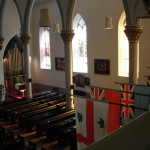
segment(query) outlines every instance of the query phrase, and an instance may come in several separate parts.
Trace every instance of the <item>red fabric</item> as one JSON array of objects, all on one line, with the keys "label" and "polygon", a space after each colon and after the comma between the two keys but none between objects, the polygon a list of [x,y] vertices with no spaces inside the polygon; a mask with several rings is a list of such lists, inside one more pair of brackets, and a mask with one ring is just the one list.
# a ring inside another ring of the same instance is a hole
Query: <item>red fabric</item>
[{"label": "red fabric", "polygon": [[105,90],[97,88],[89,88],[89,91],[91,99],[103,100],[105,95],[104,96],[104,92]]},{"label": "red fabric", "polygon": [[[109,104],[108,124],[108,131],[106,132],[110,133],[119,128],[120,127],[120,123],[121,107],[119,105],[111,104]],[[121,92],[112,91],[108,90],[105,90],[105,99],[106,101],[120,104],[121,102]]]},{"label": "red fabric", "polygon": [[[13,94],[10,94],[9,96],[15,99],[19,99],[23,98],[23,94],[19,95],[21,94],[15,94],[17,93]],[[39,93],[35,91],[34,92],[33,90],[32,95],[37,94]]]},{"label": "red fabric", "polygon": [[87,137],[85,137],[81,134],[77,134],[77,140],[78,142],[82,142],[87,145],[89,145],[93,143],[94,143],[94,103],[91,101],[87,100],[86,103],[86,123]]},{"label": "red fabric", "polygon": [[[131,106],[132,105],[133,107],[134,103],[134,98],[132,96],[134,95],[132,94],[134,91],[135,87],[130,85],[120,85],[121,92],[122,91],[126,91],[126,92],[122,92],[121,104]],[[127,107],[123,106],[122,109],[121,113],[124,118],[130,118],[130,115],[133,119],[134,117],[134,113],[132,108],[131,107]],[[125,93],[127,92],[131,92],[132,93]]]}]

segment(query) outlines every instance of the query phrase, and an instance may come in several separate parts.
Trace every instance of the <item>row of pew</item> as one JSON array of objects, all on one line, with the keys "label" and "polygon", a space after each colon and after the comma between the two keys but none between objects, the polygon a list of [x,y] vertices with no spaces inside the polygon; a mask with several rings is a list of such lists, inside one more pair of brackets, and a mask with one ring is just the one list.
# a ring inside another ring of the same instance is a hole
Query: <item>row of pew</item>
[{"label": "row of pew", "polygon": [[[76,150],[77,148],[76,133],[75,115],[75,111],[74,110],[66,111],[66,95],[61,93],[55,92],[45,91],[35,95],[34,94],[32,99],[12,100],[4,102],[0,104],[0,116],[1,120],[9,121],[8,125],[9,124],[18,124],[20,128],[26,129],[28,131],[34,131],[36,132],[36,136],[46,136],[46,140],[49,141],[57,140],[59,145],[65,146],[69,145],[71,150]],[[9,132],[6,133],[5,129],[1,125],[0,127],[0,134],[2,135],[0,139],[0,150],[8,150],[13,149],[18,150],[22,149],[23,150],[36,150],[36,149],[35,145],[29,144],[31,145],[25,146],[23,137],[18,136],[15,140],[13,133]]]}]

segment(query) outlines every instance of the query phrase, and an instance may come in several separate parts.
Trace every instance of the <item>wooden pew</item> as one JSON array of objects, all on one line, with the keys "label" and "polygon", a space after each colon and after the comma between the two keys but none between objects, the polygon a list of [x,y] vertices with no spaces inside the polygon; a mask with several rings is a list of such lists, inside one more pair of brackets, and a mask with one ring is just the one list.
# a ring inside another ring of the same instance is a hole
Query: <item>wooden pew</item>
[{"label": "wooden pew", "polygon": [[38,97],[32,99],[26,100],[22,100],[18,102],[19,101],[5,105],[0,105],[0,110],[3,109],[8,109],[12,107],[16,107],[20,105],[25,105],[23,104],[29,103],[33,101],[37,101],[45,98],[55,96],[59,94],[56,92],[54,93],[49,93],[45,95],[41,95]]},{"label": "wooden pew", "polygon": [[36,145],[32,144],[30,144],[28,145],[23,147],[18,150],[36,150]]},{"label": "wooden pew", "polygon": [[5,106],[9,104],[16,103],[24,100],[22,99],[11,99],[0,103],[0,107],[3,106]]},{"label": "wooden pew", "polygon": [[[10,116],[9,115],[10,113],[14,111],[14,112],[20,109],[25,109],[27,107],[31,107],[35,105],[38,105],[42,103],[47,102],[53,99],[54,98],[58,97],[58,93],[50,93],[52,94],[47,94],[49,95],[42,96],[42,100],[41,97],[38,97],[38,99],[32,100],[26,100],[22,102],[17,103],[16,106],[11,106],[13,105],[6,107],[0,109],[3,113],[3,116],[8,119],[9,119]],[[60,95],[65,95],[63,94],[62,94]]]},{"label": "wooden pew", "polygon": [[62,128],[58,129],[57,133],[58,131],[58,144],[62,145],[63,146],[71,145],[70,146],[71,148],[69,149],[73,150],[77,150],[77,142],[76,129],[76,125],[75,125],[68,127],[61,129]]},{"label": "wooden pew", "polygon": [[[13,106],[13,105],[8,108],[10,108],[7,113],[11,116],[11,115],[13,116],[14,114],[16,121],[18,117],[20,117],[30,114],[29,116],[27,118],[25,117],[27,120],[26,119],[26,124],[28,129],[32,129],[37,124],[40,122],[44,122],[46,120],[48,121],[48,125],[52,125],[54,123],[58,125],[59,123],[57,122],[62,121],[62,123],[64,119],[70,118],[70,116],[74,116],[76,114],[72,114],[74,113],[74,109],[73,111],[65,112],[66,111],[64,105],[65,104],[58,106],[60,105],[55,105],[59,107],[55,107],[51,110],[48,110],[46,111],[47,108],[53,107],[53,106],[50,105],[56,104],[58,101],[56,100],[55,99],[53,104],[51,102],[53,101],[47,102],[42,99],[36,99],[36,101],[33,101],[33,99],[29,106],[29,103],[25,104],[23,103],[19,104],[24,106],[22,107],[17,106],[16,108],[12,108],[16,106]],[[12,148],[10,149],[15,149],[19,148],[21,150],[35,150],[35,147],[31,146],[24,146],[24,142],[22,142],[22,139],[18,139],[17,140],[11,140],[6,144],[1,145],[0,148],[2,150],[6,150]],[[37,109],[39,108],[39,110],[44,107],[46,108],[45,110],[40,112],[40,111],[38,112]],[[35,106],[35,102],[40,102],[36,105]],[[61,124],[63,128],[66,125]],[[62,100],[65,101],[65,98],[60,99]],[[36,111],[39,113],[34,114]],[[32,112],[34,113],[32,114],[29,113],[31,113]],[[62,113],[63,111],[63,114],[59,114]],[[45,129],[42,131],[43,132]],[[16,141],[18,140],[18,142]]]},{"label": "wooden pew", "polygon": [[27,128],[29,131],[33,129],[35,126],[37,122],[41,121],[46,119],[60,114],[66,112],[66,108],[65,105],[66,105],[65,103],[63,108],[63,104],[61,107],[57,106],[56,108],[50,110],[50,112],[43,113],[39,115],[34,116],[28,119],[27,122]]},{"label": "wooden pew", "polygon": [[52,93],[51,91],[46,91],[42,92],[35,94],[32,96],[33,98],[34,99],[38,97],[46,95]]},{"label": "wooden pew", "polygon": [[2,144],[0,144],[0,150],[16,150],[21,148],[25,146],[24,141],[24,139],[20,137],[19,138],[8,141]]},{"label": "wooden pew", "polygon": [[0,127],[0,135],[1,135],[5,134],[5,130],[1,125]]},{"label": "wooden pew", "polygon": [[[5,100],[4,102],[0,103],[0,106],[9,105],[7,104],[16,103],[22,101],[23,101],[26,99],[24,98],[20,99],[13,99]],[[51,91],[46,91],[42,92],[35,94],[32,96],[33,98],[34,99],[38,97],[39,97],[52,93]]]},{"label": "wooden pew", "polygon": [[[52,111],[50,110],[56,108],[58,104],[56,105],[48,106],[44,108],[33,111],[26,113],[23,115],[19,116],[18,121],[20,127],[25,127],[26,129],[27,125],[27,120],[30,118],[43,113],[49,113],[47,112]],[[65,102],[63,102],[59,104],[61,107],[61,104],[63,108],[66,103],[67,102]]]},{"label": "wooden pew", "polygon": [[0,140],[0,145],[5,144],[3,143],[7,143],[7,141],[14,140],[14,134],[9,132],[8,133],[2,134],[1,133]]},{"label": "wooden pew", "polygon": [[18,102],[18,101],[14,103],[11,103],[7,105],[1,105],[0,107],[0,111],[1,117],[7,117],[7,111],[9,111],[9,109],[18,107],[22,107],[23,109],[23,105],[27,104],[28,103],[32,103],[30,102],[37,101],[43,99],[47,97],[51,97],[57,94],[58,96],[58,93],[51,93],[53,94],[48,94],[43,96],[37,97],[36,98],[31,100],[32,99],[28,100],[22,100]]},{"label": "wooden pew", "polygon": [[[58,96],[54,96],[54,97],[49,98],[34,102],[27,105],[24,105],[22,109],[21,107],[19,110],[19,108],[14,111],[10,111],[10,109],[7,113],[7,116],[9,116],[9,118],[11,121],[12,122],[16,122],[19,116],[24,115],[32,111],[33,111],[44,108],[48,106],[49,106],[62,102],[63,102],[67,99],[63,98],[63,97],[58,99]],[[53,99],[57,98],[56,99],[56,100]]]},{"label": "wooden pew", "polygon": [[69,111],[66,112],[51,118],[47,119],[41,121],[36,123],[36,134],[39,135],[45,135],[46,129],[48,125],[52,125],[53,124],[64,120],[72,117],[75,117],[75,111],[73,110]]},{"label": "wooden pew", "polygon": [[66,129],[64,128],[69,128],[71,126],[75,125],[76,121],[75,117],[71,117],[71,118],[63,120],[63,121],[58,122],[51,125],[47,125],[46,131],[46,135],[47,139],[52,140],[53,140],[57,139],[59,130]]},{"label": "wooden pew", "polygon": [[[10,100],[5,100],[5,101],[0,103],[0,107],[2,107],[3,105],[3,107],[13,103],[17,103],[21,101],[24,101],[26,99],[8,99]],[[51,91],[43,91],[45,92],[41,92],[33,95],[33,99],[38,97],[46,95],[51,93]]]}]

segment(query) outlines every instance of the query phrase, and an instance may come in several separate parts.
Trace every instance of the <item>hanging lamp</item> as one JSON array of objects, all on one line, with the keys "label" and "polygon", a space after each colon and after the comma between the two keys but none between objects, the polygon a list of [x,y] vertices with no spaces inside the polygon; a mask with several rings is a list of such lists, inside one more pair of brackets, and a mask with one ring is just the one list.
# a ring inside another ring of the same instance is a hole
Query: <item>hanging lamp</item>
[{"label": "hanging lamp", "polygon": [[60,31],[59,24],[58,23],[54,23],[54,32],[59,33]]},{"label": "hanging lamp", "polygon": [[105,17],[105,29],[113,29],[112,19],[113,18],[108,15],[110,12],[110,0],[106,1],[108,2],[107,5],[107,10],[106,8],[107,12],[107,17]]},{"label": "hanging lamp", "polygon": [[49,15],[49,9],[46,9],[45,6],[45,0],[44,1],[44,9],[40,9],[40,17],[39,26],[42,27],[51,27],[52,26],[51,23]]},{"label": "hanging lamp", "polygon": [[112,18],[112,17],[107,16],[105,19],[105,29],[113,29]]}]

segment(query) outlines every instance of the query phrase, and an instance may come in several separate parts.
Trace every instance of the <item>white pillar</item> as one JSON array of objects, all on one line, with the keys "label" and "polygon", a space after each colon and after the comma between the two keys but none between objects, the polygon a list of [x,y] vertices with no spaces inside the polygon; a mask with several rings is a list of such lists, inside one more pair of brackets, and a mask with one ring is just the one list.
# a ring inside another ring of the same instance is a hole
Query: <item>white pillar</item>
[{"label": "white pillar", "polygon": [[67,106],[67,110],[69,110],[73,109],[73,76],[72,61],[72,39],[74,35],[74,31],[72,30],[64,30],[66,31],[61,31],[61,36],[64,42],[65,58],[65,72],[66,76],[65,74],[66,86],[66,94]]},{"label": "white pillar", "polygon": [[129,84],[137,84],[138,82],[138,67],[139,67],[138,63],[139,55],[138,56],[139,48],[139,39],[142,32],[141,26],[139,25],[140,26],[136,25],[130,25],[132,26],[127,25],[125,31],[125,33],[128,39],[129,43]]},{"label": "white pillar", "polygon": [[25,80],[25,85],[26,89],[25,93],[26,91],[26,98],[32,98],[32,86],[31,82],[32,82],[31,76],[30,65],[29,55],[30,57],[29,52],[29,42],[31,38],[32,37],[28,34],[23,34],[25,35],[21,35],[21,39],[23,44],[23,50],[24,64]]}]

